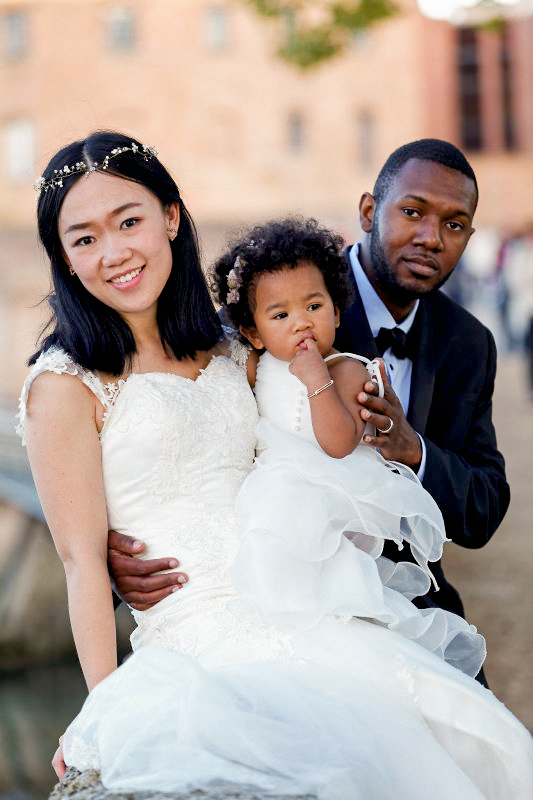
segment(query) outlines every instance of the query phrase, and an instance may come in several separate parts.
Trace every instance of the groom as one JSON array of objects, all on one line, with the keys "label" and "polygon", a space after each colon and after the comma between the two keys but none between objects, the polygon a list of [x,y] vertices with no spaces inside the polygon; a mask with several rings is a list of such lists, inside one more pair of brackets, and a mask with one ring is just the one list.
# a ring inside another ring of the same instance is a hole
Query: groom
[{"label": "groom", "polygon": [[[402,146],[389,157],[378,177],[372,194],[364,193],[359,206],[363,240],[347,252],[355,280],[355,301],[342,316],[336,343],[337,349],[361,353],[371,358],[381,355],[387,367],[385,398],[379,399],[371,382],[358,398],[365,408],[362,416],[384,433],[365,439],[387,458],[402,462],[414,469],[443,512],[448,539],[468,548],[479,548],[489,540],[503,518],[509,503],[509,488],[505,478],[504,461],[497,448],[492,419],[492,398],[496,365],[496,351],[492,333],[438,290],[451,274],[473,232],[472,221],[478,198],[477,184],[472,168],[459,150],[445,141],[425,139]],[[422,606],[441,606],[462,615],[463,607],[457,591],[446,581],[439,561],[431,567],[439,586],[416,603]],[[398,551],[389,545],[384,554],[398,561]]]},{"label": "groom", "polygon": [[[475,175],[461,152],[445,141],[427,139],[406,144],[391,155],[380,172],[372,194],[363,194],[359,207],[363,241],[346,252],[354,274],[355,301],[342,316],[335,347],[371,357],[381,354],[387,369],[384,398],[377,398],[373,384],[369,382],[359,396],[363,418],[382,430],[376,437],[365,437],[368,444],[379,448],[385,457],[405,463],[415,470],[442,510],[448,538],[463,546],[478,549],[490,539],[504,515],[510,500],[503,459],[497,448],[492,419],[492,397],[496,364],[494,338],[483,325],[437,290],[452,273],[473,231],[472,222],[478,196]],[[109,560],[119,593],[133,606],[143,610],[187,581],[183,573],[153,574],[178,565],[175,560],[140,561],[123,554],[141,553],[143,544],[111,532]],[[463,609],[458,593],[444,578],[440,562],[431,566],[440,588],[417,600],[420,606],[442,606],[462,615]],[[389,546],[385,554],[394,560],[405,559],[408,553]]]}]

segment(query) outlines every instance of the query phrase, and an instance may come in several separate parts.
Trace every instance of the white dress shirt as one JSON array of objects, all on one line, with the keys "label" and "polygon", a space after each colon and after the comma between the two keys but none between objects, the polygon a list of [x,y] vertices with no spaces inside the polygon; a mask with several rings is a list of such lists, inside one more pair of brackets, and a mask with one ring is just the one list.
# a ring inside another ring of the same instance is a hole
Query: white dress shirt
[{"label": "white dress shirt", "polygon": [[[398,327],[407,334],[413,325],[419,303],[417,299],[413,309],[401,323],[397,323],[388,309],[371,284],[362,267],[359,258],[359,245],[355,245],[350,248],[349,256],[354,276],[364,309],[374,339],[381,328],[389,328]],[[398,359],[389,347],[382,356],[390,383],[401,404],[406,415],[409,405],[413,364],[410,358]],[[418,471],[418,476],[421,481],[425,472],[426,454],[426,449],[423,437],[419,433],[422,449],[422,458]]]}]

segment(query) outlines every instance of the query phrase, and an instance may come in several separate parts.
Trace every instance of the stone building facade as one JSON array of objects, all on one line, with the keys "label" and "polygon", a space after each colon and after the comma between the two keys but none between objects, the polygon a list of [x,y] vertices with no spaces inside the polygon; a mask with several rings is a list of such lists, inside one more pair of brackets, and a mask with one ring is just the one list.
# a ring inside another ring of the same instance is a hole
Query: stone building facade
[{"label": "stone building facade", "polygon": [[97,128],[118,128],[156,146],[164,163],[172,170],[201,232],[207,261],[218,250],[227,232],[239,224],[291,212],[310,213],[336,226],[351,241],[358,235],[356,212],[360,192],[371,188],[379,166],[396,145],[427,135],[447,139],[465,147],[479,178],[481,194],[477,225],[515,228],[533,219],[533,193],[528,189],[533,172],[533,52],[529,44],[533,30],[533,10],[528,17],[528,0],[519,4],[524,14],[491,32],[424,18],[415,0],[402,0],[402,13],[354,37],[345,55],[303,74],[275,57],[276,35],[273,25],[255,16],[241,0],[0,0],[0,361],[3,365],[0,393],[14,398],[24,374],[24,364],[43,316],[32,307],[47,288],[46,264],[35,243],[33,182],[52,153],[65,142]]}]

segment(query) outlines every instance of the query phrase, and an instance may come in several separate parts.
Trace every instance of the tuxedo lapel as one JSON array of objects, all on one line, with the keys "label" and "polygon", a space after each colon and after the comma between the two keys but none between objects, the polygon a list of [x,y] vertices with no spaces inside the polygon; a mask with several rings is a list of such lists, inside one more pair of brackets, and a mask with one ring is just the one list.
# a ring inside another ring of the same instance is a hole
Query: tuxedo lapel
[{"label": "tuxedo lapel", "polygon": [[[414,323],[417,327],[416,337],[417,351],[413,364],[409,407],[407,417],[408,421],[422,436],[425,432],[427,420],[433,396],[435,377],[434,333],[432,321],[431,306],[432,300],[428,299],[421,299]],[[335,341],[335,347],[341,351],[351,352],[373,359],[379,355],[351,268],[350,272],[355,296],[350,307],[342,313]],[[348,250],[343,254],[349,259]]]},{"label": "tuxedo lapel", "polygon": [[[354,294],[354,298],[350,307],[342,313],[335,341],[335,347],[342,352],[352,352],[372,359],[379,355],[374,341],[350,264],[350,273]],[[344,254],[348,260],[348,250]]]},{"label": "tuxedo lapel", "polygon": [[431,317],[431,299],[421,299],[414,324],[417,325],[417,333],[418,339],[417,354],[413,362],[413,366],[409,407],[407,417],[408,421],[419,434],[424,434],[432,400],[435,378],[434,332]]}]

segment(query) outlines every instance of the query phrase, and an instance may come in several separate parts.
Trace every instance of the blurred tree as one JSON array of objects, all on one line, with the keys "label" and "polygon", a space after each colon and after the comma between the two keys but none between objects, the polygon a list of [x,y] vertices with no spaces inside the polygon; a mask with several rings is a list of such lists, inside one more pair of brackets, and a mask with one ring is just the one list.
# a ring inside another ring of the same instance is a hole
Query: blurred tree
[{"label": "blurred tree", "polygon": [[[277,23],[281,42],[276,53],[284,60],[302,69],[308,69],[328,60],[344,51],[349,45],[355,34],[377,22],[388,18],[400,12],[402,3],[397,0],[345,0],[341,3],[334,0],[243,0],[260,15]],[[494,12],[479,25],[492,31],[499,31],[503,23],[502,4],[497,0],[477,0],[476,5]]]},{"label": "blurred tree", "polygon": [[398,4],[392,0],[346,0],[339,2],[332,0],[243,0],[261,15],[275,21],[280,29],[281,43],[278,49],[278,55],[285,60],[303,69],[307,69],[327,60],[344,51],[356,33],[376,22],[392,16],[399,10]]}]

